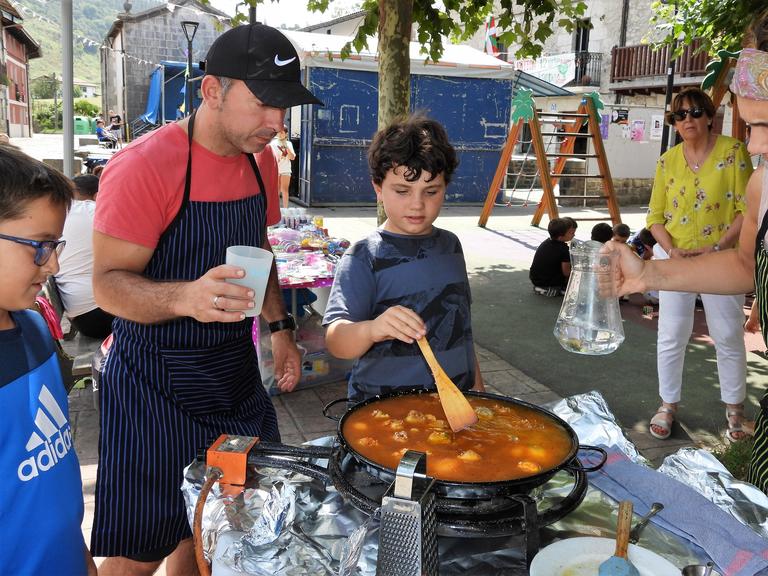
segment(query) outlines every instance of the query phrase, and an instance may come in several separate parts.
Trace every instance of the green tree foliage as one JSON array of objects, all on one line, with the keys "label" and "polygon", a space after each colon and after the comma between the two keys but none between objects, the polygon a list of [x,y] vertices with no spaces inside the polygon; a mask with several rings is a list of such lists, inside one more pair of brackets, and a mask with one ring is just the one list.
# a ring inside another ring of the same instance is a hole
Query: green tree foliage
[{"label": "green tree foliage", "polygon": [[53,103],[41,106],[36,108],[33,115],[33,129],[35,133],[48,133],[61,131],[62,125],[62,105],[59,101],[55,107]]},{"label": "green tree foliage", "polygon": [[99,110],[98,106],[86,100],[75,100],[73,105],[74,115],[85,116],[92,118],[96,116]]},{"label": "green tree foliage", "polygon": [[54,98],[54,92],[58,87],[58,83],[52,76],[41,76],[32,80],[30,84],[30,89],[32,97],[38,99],[50,99]]},{"label": "green tree foliage", "polygon": [[[678,40],[678,52],[685,46],[691,44],[696,37],[705,40],[702,49],[710,53],[720,50],[736,50],[740,49],[744,32],[754,17],[768,7],[766,0],[679,0],[665,4],[657,0],[650,5],[654,13],[651,22],[661,31],[666,33],[666,38],[662,43],[671,43],[674,38]],[[677,14],[675,17],[675,3],[677,7]]]},{"label": "green tree foliage", "polygon": [[[422,45],[422,51],[430,60],[437,61],[442,56],[444,37],[459,43],[468,39],[484,26],[487,18],[491,15],[495,17],[500,34],[498,39],[507,46],[518,45],[519,49],[514,54],[519,57],[536,57],[541,55],[544,41],[551,36],[556,28],[571,32],[577,27],[586,10],[586,3],[582,0],[495,0],[444,0],[441,4],[431,0],[412,0],[412,21],[419,26],[417,39]],[[367,38],[377,33],[382,0],[364,0],[361,9],[368,12],[354,39],[345,48],[344,54],[349,55],[352,50],[360,51],[367,46]],[[334,0],[306,0],[308,9],[318,12],[326,12]],[[235,15],[234,24],[247,23],[247,9]],[[245,0],[237,7],[261,4],[266,0]]]}]

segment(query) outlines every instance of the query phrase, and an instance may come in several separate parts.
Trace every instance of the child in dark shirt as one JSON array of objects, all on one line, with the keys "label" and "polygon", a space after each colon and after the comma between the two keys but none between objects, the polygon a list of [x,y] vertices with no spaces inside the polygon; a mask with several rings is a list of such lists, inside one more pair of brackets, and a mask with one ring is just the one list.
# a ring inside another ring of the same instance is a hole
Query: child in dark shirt
[{"label": "child in dark shirt", "polygon": [[571,271],[570,254],[567,242],[573,239],[577,226],[576,221],[568,217],[552,219],[548,225],[549,239],[545,240],[537,249],[530,268],[529,277],[534,287],[534,291],[538,294],[550,297],[564,294]]},{"label": "child in dark shirt", "polygon": [[58,272],[58,256],[65,243],[60,241],[66,213],[72,199],[71,185],[63,175],[11,147],[0,145],[0,248],[0,405],[4,411],[0,426],[3,449],[0,453],[0,468],[6,472],[0,506],[3,511],[0,534],[5,550],[0,561],[2,574],[60,574],[73,575],[96,574],[96,568],[84,541],[81,529],[84,508],[79,464],[74,447],[68,413],[67,395],[62,380],[54,343],[43,319],[38,313],[29,310],[47,277]]}]

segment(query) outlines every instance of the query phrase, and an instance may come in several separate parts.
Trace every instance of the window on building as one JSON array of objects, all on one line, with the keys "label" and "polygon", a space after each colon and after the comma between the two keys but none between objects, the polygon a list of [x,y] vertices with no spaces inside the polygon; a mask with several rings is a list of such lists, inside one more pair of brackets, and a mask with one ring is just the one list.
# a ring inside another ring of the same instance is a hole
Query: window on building
[{"label": "window on building", "polygon": [[583,24],[575,28],[573,39],[573,52],[587,52],[589,49],[589,38],[591,23],[591,19],[587,18],[581,21]]}]

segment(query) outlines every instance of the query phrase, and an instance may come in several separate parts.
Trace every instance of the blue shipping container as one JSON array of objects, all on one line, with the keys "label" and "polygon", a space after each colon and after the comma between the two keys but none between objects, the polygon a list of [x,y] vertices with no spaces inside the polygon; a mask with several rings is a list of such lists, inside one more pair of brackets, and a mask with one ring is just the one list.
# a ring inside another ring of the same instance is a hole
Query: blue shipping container
[{"label": "blue shipping container", "polygon": [[[309,89],[324,102],[325,106],[305,107],[301,151],[302,192],[313,206],[375,204],[375,198],[367,166],[367,149],[377,128],[378,92],[378,73],[349,69],[312,67],[307,69]],[[449,76],[411,75],[411,108],[439,121],[444,125],[459,156],[460,164],[448,189],[446,201],[454,203],[480,203],[484,201],[508,132],[511,105],[512,79],[472,78]]]}]

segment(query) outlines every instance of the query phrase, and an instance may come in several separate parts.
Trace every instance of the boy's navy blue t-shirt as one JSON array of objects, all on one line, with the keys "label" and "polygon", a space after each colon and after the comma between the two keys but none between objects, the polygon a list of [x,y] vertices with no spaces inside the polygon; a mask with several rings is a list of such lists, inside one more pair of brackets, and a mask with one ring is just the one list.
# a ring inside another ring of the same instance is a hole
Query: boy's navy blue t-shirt
[{"label": "boy's navy blue t-shirt", "polygon": [[[475,360],[470,314],[471,297],[463,252],[458,238],[450,231],[434,228],[431,234],[423,236],[398,235],[379,229],[347,250],[338,267],[323,321],[327,325],[340,319],[356,322],[374,319],[392,306],[400,305],[414,310],[426,323],[429,341],[442,367],[460,389],[467,390],[474,386]],[[349,399],[354,402],[403,388],[435,388],[434,379],[416,343],[408,344],[398,340],[388,340],[373,345],[353,366],[348,389]]]},{"label": "boy's navy blue t-shirt", "polygon": [[19,575],[54,574],[80,575],[86,573],[85,546],[80,526],[83,516],[82,482],[68,415],[68,402],[53,341],[42,317],[34,311],[10,312],[16,327],[0,331],[0,405],[3,415],[0,421],[0,468],[6,472],[0,494],[0,573]]}]

